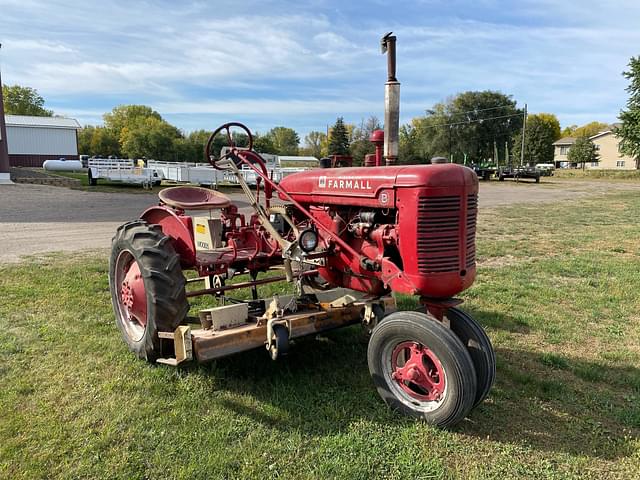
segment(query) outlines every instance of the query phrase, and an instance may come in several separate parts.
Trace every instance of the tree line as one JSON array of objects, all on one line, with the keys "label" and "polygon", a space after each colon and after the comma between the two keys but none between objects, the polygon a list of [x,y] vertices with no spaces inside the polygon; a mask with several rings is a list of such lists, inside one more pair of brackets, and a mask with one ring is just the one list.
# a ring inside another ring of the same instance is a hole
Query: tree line
[{"label": "tree line", "polygon": [[[78,137],[79,151],[87,155],[106,156],[111,155],[132,158],[150,158],[167,161],[205,162],[204,151],[206,143],[212,132],[203,129],[185,133],[165,120],[161,115],[150,107],[142,105],[120,105],[103,116],[104,126],[87,126],[80,131]],[[273,153],[281,155],[297,155],[299,151],[299,136],[292,128],[276,127],[263,134],[256,134],[254,140],[254,149],[263,153]],[[214,139],[214,149],[220,149],[226,142],[226,138],[221,134]],[[240,134],[234,140],[238,146],[246,146],[248,139]]]},{"label": "tree line", "polygon": [[[553,143],[561,137],[576,137],[576,142],[570,150],[570,161],[580,163],[598,161],[597,151],[588,138],[611,127],[607,124],[594,121],[581,126],[571,125],[562,130],[556,115],[549,113],[526,114],[524,152],[522,136],[525,113],[511,96],[494,90],[463,92],[447,98],[400,128],[400,160],[408,164],[425,163],[435,156],[445,157],[457,163],[474,164],[489,162],[502,164],[517,162],[522,158],[525,164],[552,163],[554,156]],[[79,152],[90,155],[155,158],[159,160],[202,162],[204,148],[211,131],[201,130],[185,133],[165,120],[158,112],[145,105],[120,105],[103,116],[104,126],[85,126],[78,134]],[[365,155],[375,151],[369,139],[372,131],[383,128],[378,118],[372,116],[356,125],[347,124],[341,116],[327,132],[311,131],[305,137],[301,147],[298,132],[291,128],[278,126],[263,134],[257,133],[254,139],[254,149],[259,152],[281,155],[308,155],[320,158],[336,154],[353,156],[355,165],[362,165]],[[620,113],[621,126],[614,128],[621,139],[621,151],[640,159],[640,57],[632,57],[629,64],[630,69],[622,74],[629,80],[627,108]],[[44,100],[32,87],[4,86],[6,114],[49,116],[55,114],[44,107]],[[235,140],[240,147],[247,141],[240,135]],[[227,140],[221,136],[214,141],[221,147]]]}]

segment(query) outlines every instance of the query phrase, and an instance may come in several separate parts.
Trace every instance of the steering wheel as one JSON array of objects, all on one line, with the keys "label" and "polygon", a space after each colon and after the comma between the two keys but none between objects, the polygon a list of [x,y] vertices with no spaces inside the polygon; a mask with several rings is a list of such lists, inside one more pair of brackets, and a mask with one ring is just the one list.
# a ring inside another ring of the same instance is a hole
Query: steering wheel
[{"label": "steering wheel", "polygon": [[[244,131],[248,137],[248,150],[251,151],[253,147],[253,137],[249,129],[241,123],[237,122],[230,122],[220,126],[210,135],[205,148],[205,160],[209,162],[215,168],[219,170],[225,170],[223,160],[231,158],[238,168],[242,162],[240,159],[234,158],[233,151],[237,148],[233,140],[231,133],[231,127],[236,127]],[[211,147],[214,142],[216,136],[224,130],[226,130],[226,134],[228,143],[226,146],[230,149],[227,153],[218,157],[211,154]]]}]

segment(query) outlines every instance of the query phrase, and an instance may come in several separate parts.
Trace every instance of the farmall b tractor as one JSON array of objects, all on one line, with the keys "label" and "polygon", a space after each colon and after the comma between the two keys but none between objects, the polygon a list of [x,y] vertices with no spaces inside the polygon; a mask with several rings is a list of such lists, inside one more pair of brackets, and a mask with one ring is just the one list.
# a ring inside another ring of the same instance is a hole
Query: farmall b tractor
[{"label": "farmall b tractor", "polygon": [[[110,287],[117,324],[129,348],[143,360],[174,365],[191,359],[202,362],[264,346],[273,360],[287,353],[291,339],[361,322],[370,336],[367,353],[371,377],[380,395],[391,408],[443,427],[456,424],[487,396],[495,377],[495,358],[491,343],[480,325],[456,306],[462,302],[453,297],[473,284],[476,271],[475,251],[478,181],[473,170],[456,164],[398,165],[399,85],[395,77],[395,38],[389,34],[382,39],[383,52],[388,52],[388,80],[385,87],[385,129],[372,134],[377,153],[367,156],[364,167],[321,168],[289,175],[277,185],[268,174],[263,158],[252,150],[252,133],[241,123],[224,124],[211,135],[204,155],[216,169],[234,171],[251,207],[251,215],[245,215],[223,193],[196,187],[182,186],[161,190],[159,204],[144,211],[139,219],[120,226],[113,240],[110,267]],[[295,294],[259,299],[256,286],[285,280],[295,285]],[[215,296],[220,306],[200,310],[197,317],[189,315],[189,297]],[[396,311],[393,293],[418,297],[422,311]],[[253,299],[245,302],[228,298],[228,291],[251,287]],[[232,131],[240,128],[248,138],[248,147],[236,148]],[[249,168],[259,179],[255,191],[248,186],[240,170]],[[219,152],[211,151],[215,137],[223,133],[228,145]],[[204,288],[186,289],[187,284],[200,281]],[[183,274],[188,269],[195,272],[187,282]]]}]

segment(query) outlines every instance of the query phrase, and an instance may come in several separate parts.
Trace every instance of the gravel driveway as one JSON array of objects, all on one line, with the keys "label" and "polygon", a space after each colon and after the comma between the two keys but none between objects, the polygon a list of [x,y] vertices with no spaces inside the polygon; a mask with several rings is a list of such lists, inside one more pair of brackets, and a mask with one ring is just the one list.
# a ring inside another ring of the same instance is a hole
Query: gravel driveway
[{"label": "gravel driveway", "polygon": [[[19,261],[21,256],[49,252],[109,248],[111,239],[118,225],[135,218],[147,207],[158,202],[156,195],[149,193],[109,193],[74,190],[66,188],[24,184],[0,186],[0,264]],[[601,195],[613,189],[624,190],[640,190],[640,183],[565,181],[544,179],[542,184],[505,182],[480,183],[480,207],[485,208],[517,203],[534,203],[559,201],[586,195]],[[243,195],[239,192],[229,195],[246,214],[249,210]]]}]

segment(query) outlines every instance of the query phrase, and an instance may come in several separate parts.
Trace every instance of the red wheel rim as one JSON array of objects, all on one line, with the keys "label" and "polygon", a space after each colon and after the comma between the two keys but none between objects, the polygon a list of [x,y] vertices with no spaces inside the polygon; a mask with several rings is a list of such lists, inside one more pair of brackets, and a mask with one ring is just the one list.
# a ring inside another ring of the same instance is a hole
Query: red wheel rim
[{"label": "red wheel rim", "polygon": [[126,250],[120,253],[116,262],[116,271],[115,286],[118,302],[120,317],[129,336],[136,341],[143,337],[147,322],[147,299],[144,281],[140,268],[131,253]]},{"label": "red wheel rim", "polygon": [[430,349],[419,343],[411,341],[406,341],[397,345],[393,350],[391,357],[391,377],[404,392],[414,399],[421,401],[438,402],[443,398],[446,386],[444,370],[438,358]]}]

